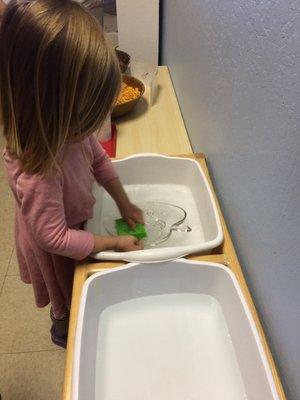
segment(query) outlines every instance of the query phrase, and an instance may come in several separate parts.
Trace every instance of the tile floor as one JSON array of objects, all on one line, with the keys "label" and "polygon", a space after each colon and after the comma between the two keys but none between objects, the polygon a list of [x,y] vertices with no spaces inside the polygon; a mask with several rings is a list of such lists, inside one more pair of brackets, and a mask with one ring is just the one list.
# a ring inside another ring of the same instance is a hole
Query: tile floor
[{"label": "tile floor", "polygon": [[[5,180],[3,168],[1,161],[0,172],[0,220],[1,228],[0,235],[1,239],[0,258],[0,392],[3,400],[60,400],[63,380],[65,351],[52,344],[49,334],[50,325],[49,312],[49,307],[42,309],[37,309],[35,305],[31,286],[23,283],[19,278],[13,238],[14,210],[14,199]],[[4,147],[4,140],[0,131],[0,148]]]}]

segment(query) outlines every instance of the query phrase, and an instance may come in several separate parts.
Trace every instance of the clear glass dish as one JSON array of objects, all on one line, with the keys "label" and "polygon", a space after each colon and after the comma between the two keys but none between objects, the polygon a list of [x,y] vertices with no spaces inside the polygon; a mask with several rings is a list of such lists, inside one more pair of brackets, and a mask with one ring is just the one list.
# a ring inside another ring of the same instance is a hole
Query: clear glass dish
[{"label": "clear glass dish", "polygon": [[[143,210],[146,232],[147,230],[147,237],[143,239],[145,247],[151,247],[156,246],[168,240],[174,231],[183,233],[187,233],[192,230],[187,224],[183,224],[187,216],[187,212],[181,207],[172,204],[160,202],[143,202],[136,205]],[[104,227],[108,234],[115,236],[117,235],[115,224],[116,219],[120,218],[119,212],[117,210],[104,219]]]}]

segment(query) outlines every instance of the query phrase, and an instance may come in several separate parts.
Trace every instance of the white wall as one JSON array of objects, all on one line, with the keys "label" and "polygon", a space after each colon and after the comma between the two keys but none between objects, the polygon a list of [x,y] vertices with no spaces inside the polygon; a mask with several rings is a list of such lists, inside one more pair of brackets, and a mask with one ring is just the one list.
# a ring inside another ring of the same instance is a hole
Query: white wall
[{"label": "white wall", "polygon": [[185,122],[195,151],[202,151],[206,153],[217,191],[238,252],[241,263],[260,315],[290,400],[300,400],[300,244],[300,125],[299,121],[300,99],[299,79],[300,33],[300,2],[295,0],[177,0],[163,0],[162,63],[169,65],[173,81]]},{"label": "white wall", "polygon": [[118,35],[120,49],[129,53],[132,59],[142,61],[148,64],[157,66],[158,61],[159,9],[159,0],[117,0]]}]

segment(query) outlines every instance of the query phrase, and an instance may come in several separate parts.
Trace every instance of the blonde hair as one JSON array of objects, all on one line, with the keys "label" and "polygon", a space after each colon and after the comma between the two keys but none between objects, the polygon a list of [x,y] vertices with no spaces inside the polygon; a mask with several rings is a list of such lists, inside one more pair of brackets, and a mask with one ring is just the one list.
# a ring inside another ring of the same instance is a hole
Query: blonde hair
[{"label": "blonde hair", "polygon": [[100,127],[112,106],[120,87],[120,75],[119,66],[114,53],[106,43],[99,24],[95,18],[79,4],[71,0],[34,0],[30,1],[12,0],[7,7],[2,23],[0,34],[0,113],[8,149],[20,159],[24,171],[31,173],[50,173],[54,166],[58,166],[58,158],[61,151],[66,144],[76,141],[81,141]]}]

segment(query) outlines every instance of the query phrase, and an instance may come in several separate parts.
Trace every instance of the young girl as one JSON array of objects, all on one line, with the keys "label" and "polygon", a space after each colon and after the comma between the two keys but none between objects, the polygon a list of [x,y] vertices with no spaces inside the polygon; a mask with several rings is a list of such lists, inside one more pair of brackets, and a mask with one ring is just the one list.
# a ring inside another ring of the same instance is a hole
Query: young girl
[{"label": "young girl", "polygon": [[43,307],[50,303],[52,323],[51,336],[55,344],[66,346],[68,318],[70,307],[75,260],[82,260],[91,253],[109,249],[124,251],[139,250],[143,245],[131,236],[116,237],[96,236],[82,230],[83,223],[91,217],[95,200],[91,192],[94,179],[105,188],[115,201],[123,217],[132,226],[137,222],[143,223],[142,212],[130,202],[109,159],[93,134],[100,127],[112,107],[120,87],[120,76],[119,67],[114,55],[105,41],[98,22],[77,3],[71,0],[12,0],[7,7],[2,21],[0,37],[0,71],[1,115],[7,146],[3,156],[9,184],[16,200],[15,234],[17,254],[22,281],[33,285],[37,307]]}]

